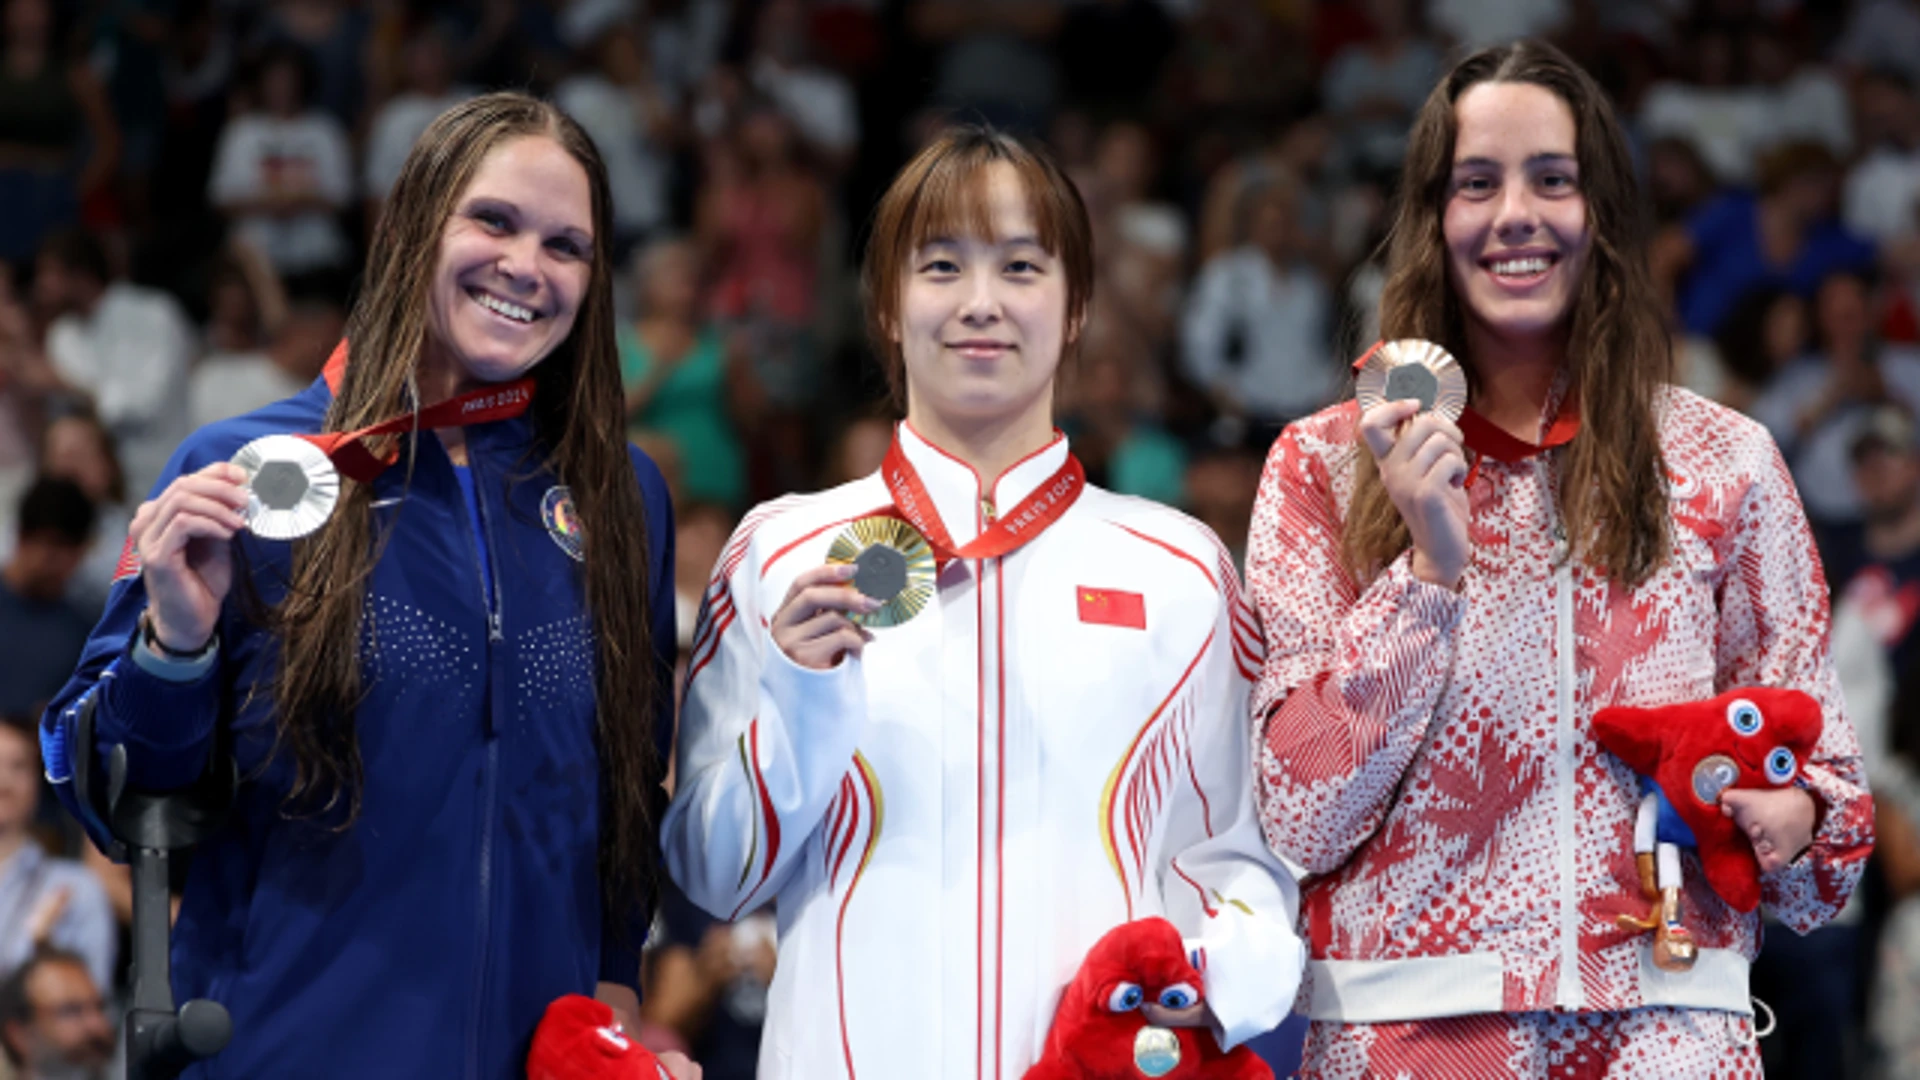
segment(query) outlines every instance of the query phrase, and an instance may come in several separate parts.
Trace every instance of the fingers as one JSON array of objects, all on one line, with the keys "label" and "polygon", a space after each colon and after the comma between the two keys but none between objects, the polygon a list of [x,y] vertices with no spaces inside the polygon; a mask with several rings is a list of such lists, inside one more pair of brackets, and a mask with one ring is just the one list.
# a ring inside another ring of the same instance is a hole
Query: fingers
[{"label": "fingers", "polygon": [[656,1059],[665,1076],[670,1080],[703,1080],[703,1068],[679,1052],[663,1051]]},{"label": "fingers", "polygon": [[1359,428],[1364,441],[1377,460],[1386,458],[1393,448],[1400,433],[1401,424],[1418,414],[1420,406],[1417,401],[1403,399],[1383,402],[1365,411],[1360,418]]},{"label": "fingers", "polygon": [[868,614],[884,606],[884,602],[860,593],[849,584],[857,569],[851,565],[833,564],[810,569],[798,576],[771,622],[774,628],[796,628],[810,621],[823,612]]}]

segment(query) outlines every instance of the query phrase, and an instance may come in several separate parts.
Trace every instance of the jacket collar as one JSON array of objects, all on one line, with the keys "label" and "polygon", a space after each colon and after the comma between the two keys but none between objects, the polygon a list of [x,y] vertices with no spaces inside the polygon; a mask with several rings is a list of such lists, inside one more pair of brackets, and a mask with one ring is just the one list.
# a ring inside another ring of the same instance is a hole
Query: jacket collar
[{"label": "jacket collar", "polygon": [[994,509],[1016,506],[1065,464],[1069,451],[1067,438],[1056,429],[1053,440],[1007,469],[990,484],[984,483],[970,465],[924,438],[904,421],[897,426],[896,437],[905,455],[933,499],[934,507],[956,544],[966,544],[981,533],[986,509],[983,499],[990,499]]}]

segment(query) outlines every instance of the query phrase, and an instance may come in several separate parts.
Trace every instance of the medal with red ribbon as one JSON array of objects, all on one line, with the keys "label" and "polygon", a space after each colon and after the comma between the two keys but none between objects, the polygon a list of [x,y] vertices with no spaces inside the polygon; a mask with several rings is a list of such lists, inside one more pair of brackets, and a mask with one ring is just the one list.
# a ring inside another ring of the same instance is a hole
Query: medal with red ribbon
[{"label": "medal with red ribbon", "polygon": [[[362,483],[371,483],[399,458],[397,444],[376,455],[367,445],[369,440],[412,430],[427,431],[507,419],[523,415],[533,400],[534,379],[524,378],[513,382],[481,387],[433,405],[354,431],[299,435],[273,434],[248,442],[231,460],[248,472],[249,505],[245,513],[250,531],[267,539],[294,539],[312,532],[325,522],[338,500],[340,474]],[[347,355],[344,341],[330,359],[324,376],[337,394]]]},{"label": "medal with red ribbon", "polygon": [[938,567],[955,559],[986,559],[1002,556],[1027,543],[1060,518],[1085,489],[1085,470],[1072,454],[1011,513],[989,518],[980,536],[965,544],[957,544],[935,509],[932,497],[895,438],[882,466],[882,476],[894,503],[892,510],[857,520],[833,540],[827,561],[857,567],[851,584],[864,595],[883,601],[882,607],[871,613],[848,613],[856,624],[876,628],[892,627],[912,619],[932,601]]}]

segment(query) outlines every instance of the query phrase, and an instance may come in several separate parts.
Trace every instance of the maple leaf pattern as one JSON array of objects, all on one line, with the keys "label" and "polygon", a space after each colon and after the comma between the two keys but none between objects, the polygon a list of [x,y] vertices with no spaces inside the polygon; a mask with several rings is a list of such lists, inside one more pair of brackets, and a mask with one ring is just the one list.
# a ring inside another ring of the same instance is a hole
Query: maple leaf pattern
[{"label": "maple leaf pattern", "polygon": [[[1414,580],[1405,555],[1364,581],[1345,570],[1338,546],[1353,487],[1357,409],[1349,401],[1289,427],[1268,457],[1249,545],[1248,586],[1268,639],[1257,689],[1256,793],[1269,845],[1308,869],[1301,910],[1316,960],[1378,960],[1494,953],[1501,964],[1506,1010],[1552,1009],[1563,992],[1562,956],[1576,957],[1580,1009],[1640,1009],[1643,937],[1618,930],[1615,915],[1643,908],[1631,849],[1640,778],[1592,740],[1588,720],[1599,707],[1700,701],[1734,685],[1792,686],[1815,695],[1829,718],[1822,741],[1803,771],[1827,809],[1810,859],[1771,878],[1764,898],[1770,914],[1799,929],[1830,919],[1855,882],[1872,832],[1856,741],[1842,715],[1826,641],[1825,587],[1808,530],[1778,452],[1757,424],[1685,391],[1672,388],[1657,409],[1669,478],[1672,555],[1645,583],[1626,589],[1579,561],[1562,577],[1552,544],[1553,494],[1545,462],[1478,459],[1468,488],[1474,556],[1457,595]],[[1731,911],[1710,892],[1688,854],[1689,925],[1703,946],[1756,953],[1759,919]],[[1557,628],[1564,582],[1571,581],[1573,647],[1572,726],[1563,733]]]}]

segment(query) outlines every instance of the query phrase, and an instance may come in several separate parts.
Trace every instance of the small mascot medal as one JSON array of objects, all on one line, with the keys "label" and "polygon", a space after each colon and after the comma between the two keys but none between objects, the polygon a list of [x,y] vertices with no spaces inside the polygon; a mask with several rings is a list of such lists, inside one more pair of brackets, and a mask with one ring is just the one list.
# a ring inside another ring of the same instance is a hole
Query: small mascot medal
[{"label": "small mascot medal", "polygon": [[1181,1048],[1177,1036],[1167,1028],[1149,1025],[1141,1027],[1135,1039],[1133,1054],[1136,1068],[1146,1077],[1156,1078],[1165,1076],[1180,1064]]},{"label": "small mascot medal", "polygon": [[1409,399],[1419,400],[1422,412],[1433,411],[1451,421],[1458,421],[1466,403],[1467,387],[1464,374],[1457,361],[1439,345],[1420,339],[1403,339],[1381,344],[1368,355],[1356,376],[1356,398],[1363,412],[1382,402]]},{"label": "small mascot medal", "polygon": [[913,618],[928,604],[934,594],[935,560],[928,542],[911,524],[890,516],[872,516],[855,521],[835,538],[826,557],[829,564],[853,564],[857,569],[851,584],[864,595],[884,602],[882,607],[871,613],[848,612],[848,616],[855,624],[876,629],[896,626]]},{"label": "small mascot medal", "polygon": [[339,479],[332,462],[324,452],[306,440],[290,435],[268,435],[247,443],[230,460],[248,473],[246,484],[250,498],[244,514],[249,529],[259,537],[274,540],[292,540],[310,534],[328,519],[338,499]]}]

